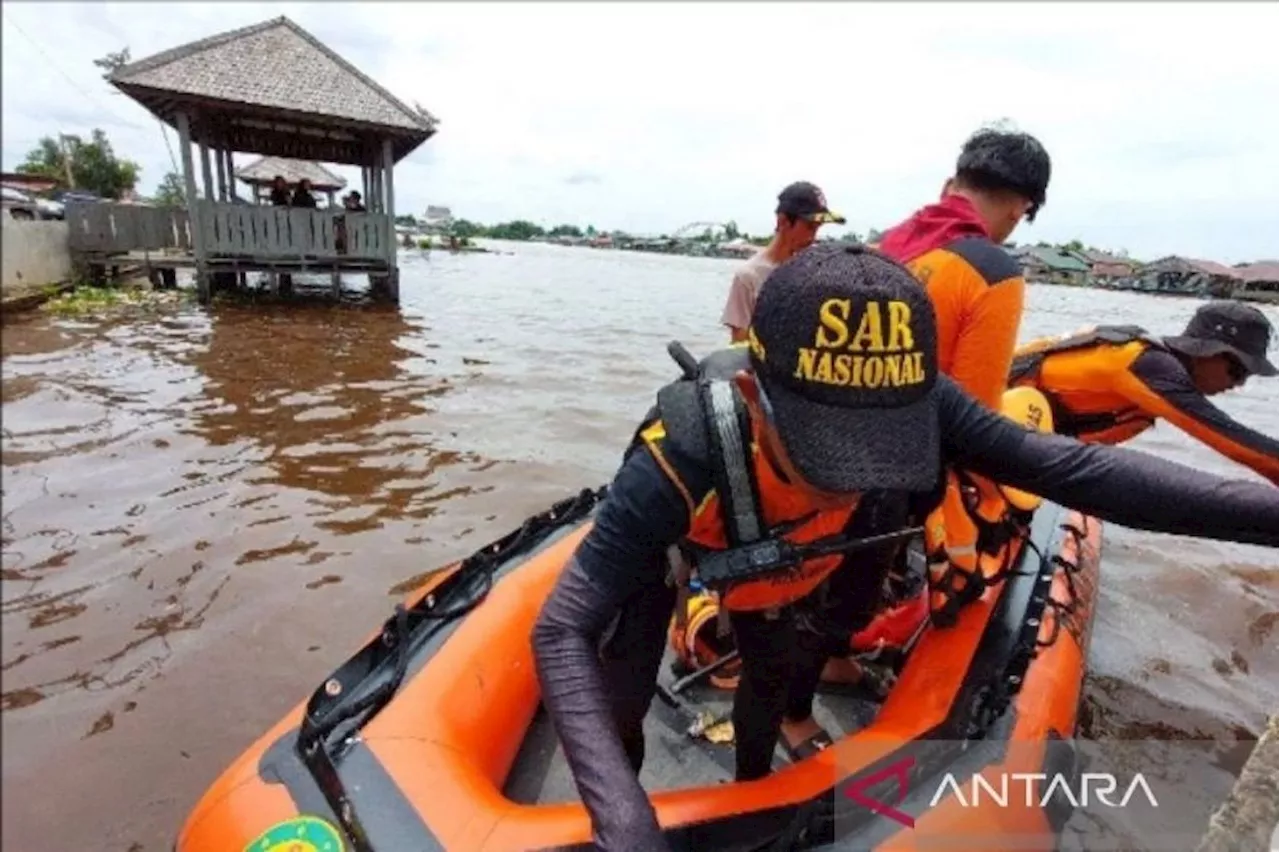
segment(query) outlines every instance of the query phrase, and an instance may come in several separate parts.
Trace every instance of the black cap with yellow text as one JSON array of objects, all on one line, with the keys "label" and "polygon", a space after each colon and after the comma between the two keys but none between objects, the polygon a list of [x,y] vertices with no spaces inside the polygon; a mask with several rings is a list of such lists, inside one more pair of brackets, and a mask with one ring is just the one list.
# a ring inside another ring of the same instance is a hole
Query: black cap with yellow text
[{"label": "black cap with yellow text", "polygon": [[933,389],[938,376],[935,313],[925,290],[903,265],[860,244],[830,243],[810,246],[776,268],[760,288],[748,335],[752,364],[786,454],[809,484],[830,492],[858,492],[873,489],[929,490],[936,484],[941,455],[938,404]]}]

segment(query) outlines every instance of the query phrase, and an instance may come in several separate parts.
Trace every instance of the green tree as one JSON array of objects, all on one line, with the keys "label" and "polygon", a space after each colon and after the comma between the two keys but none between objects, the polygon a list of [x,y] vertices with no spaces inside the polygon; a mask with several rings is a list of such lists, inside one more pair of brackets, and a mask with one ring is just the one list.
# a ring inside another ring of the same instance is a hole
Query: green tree
[{"label": "green tree", "polygon": [[593,225],[588,225],[584,232],[587,237],[594,237],[597,232]]},{"label": "green tree", "polygon": [[500,239],[526,241],[545,234],[544,229],[534,223],[524,220],[517,220],[510,222],[504,223],[487,228],[489,237]]},{"label": "green tree", "polygon": [[183,181],[180,175],[172,171],[165,174],[154,193],[154,202],[164,206],[183,206],[185,202],[185,190]]},{"label": "green tree", "polygon": [[413,215],[403,214],[401,215],[397,215],[394,220],[395,224],[412,227],[417,225],[417,222]]},{"label": "green tree", "polygon": [[725,239],[729,241],[737,239],[742,235],[735,221],[730,221],[724,225],[724,231]]},{"label": "green tree", "polygon": [[487,236],[487,230],[484,226],[466,219],[457,219],[453,221],[450,230],[451,234],[462,239]]},{"label": "green tree", "polygon": [[1062,248],[1071,251],[1084,251],[1085,247],[1081,240],[1077,239],[1073,239],[1073,240],[1063,245]]},{"label": "green tree", "polygon": [[547,234],[552,237],[566,237],[581,238],[583,235],[582,230],[573,225],[563,224],[555,227]]},{"label": "green tree", "polygon": [[66,181],[69,161],[72,188],[86,189],[104,198],[115,199],[136,187],[141,169],[137,163],[116,157],[105,134],[101,129],[95,128],[90,141],[86,142],[76,135],[60,135],[61,143],[53,137],[42,137],[35,148],[27,154],[26,161],[17,167],[18,173],[43,176],[61,181]]}]

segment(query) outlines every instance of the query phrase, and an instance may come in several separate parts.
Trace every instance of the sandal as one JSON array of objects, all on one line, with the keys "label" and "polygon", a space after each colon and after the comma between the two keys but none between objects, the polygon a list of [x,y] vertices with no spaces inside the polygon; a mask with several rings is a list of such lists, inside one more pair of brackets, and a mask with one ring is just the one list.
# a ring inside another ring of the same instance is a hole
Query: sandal
[{"label": "sandal", "polygon": [[794,764],[815,755],[834,744],[833,738],[825,731],[820,731],[793,746],[786,741],[785,734],[779,738],[784,750]]},{"label": "sandal", "polygon": [[863,663],[860,679],[854,683],[826,681],[819,682],[817,691],[822,693],[878,702],[885,701],[896,682],[896,675],[890,670],[881,670]]}]

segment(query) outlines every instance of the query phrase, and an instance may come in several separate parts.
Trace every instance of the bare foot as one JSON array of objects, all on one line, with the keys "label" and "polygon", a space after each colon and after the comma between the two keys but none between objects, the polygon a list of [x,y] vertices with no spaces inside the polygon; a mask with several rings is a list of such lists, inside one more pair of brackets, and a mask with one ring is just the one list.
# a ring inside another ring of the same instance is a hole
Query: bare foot
[{"label": "bare foot", "polygon": [[828,660],[823,670],[821,680],[825,682],[832,683],[859,684],[863,678],[863,668],[858,662],[846,657],[833,657]]}]

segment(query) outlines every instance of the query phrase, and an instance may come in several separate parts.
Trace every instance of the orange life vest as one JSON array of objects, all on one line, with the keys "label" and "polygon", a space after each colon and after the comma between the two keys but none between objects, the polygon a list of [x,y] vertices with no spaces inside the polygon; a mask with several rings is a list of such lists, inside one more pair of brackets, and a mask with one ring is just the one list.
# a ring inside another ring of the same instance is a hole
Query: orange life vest
[{"label": "orange life vest", "polygon": [[1035,387],[1044,394],[1052,410],[1055,430],[1061,434],[1072,436],[1091,436],[1091,440],[1102,440],[1107,443],[1122,443],[1154,425],[1155,417],[1111,392],[1074,392],[1075,402],[1068,405],[1041,376],[1045,361],[1052,355],[1090,350],[1088,369],[1107,375],[1114,375],[1129,367],[1141,354],[1151,348],[1167,350],[1165,344],[1140,326],[1087,326],[1067,334],[1036,339],[1020,346],[1015,354],[1008,381],[1009,387]]},{"label": "orange life vest", "polygon": [[[857,508],[857,502],[837,510],[816,511],[802,494],[781,479],[759,448],[757,429],[753,426],[749,464],[758,489],[760,518],[764,526],[761,537],[779,537],[795,545],[811,544],[840,534]],[[757,611],[785,606],[811,594],[841,563],[844,555],[833,555],[803,561],[785,571],[731,583],[719,593],[721,607],[728,610]],[[721,495],[714,491],[698,508],[686,540],[695,556],[694,572],[697,577],[697,555],[712,551],[722,551],[731,547]]]},{"label": "orange life vest", "polygon": [[[689,531],[676,550],[673,578],[681,589],[697,584],[717,594],[719,611],[770,611],[792,604],[814,591],[843,561],[843,553],[787,561],[794,549],[837,542],[857,507],[857,499],[838,509],[817,510],[796,487],[784,481],[760,448],[759,427],[750,420],[745,406],[730,379],[738,370],[750,368],[744,344],[712,355],[699,364],[672,352],[685,371],[684,379],[659,392],[659,406],[645,421],[665,423],[664,438],[686,446],[697,442],[712,471],[713,490],[696,508]],[[697,393],[696,416],[682,417],[683,423],[667,423],[661,402],[674,393],[688,403]],[[635,436],[638,443],[658,440],[652,429],[641,428]]]},{"label": "orange life vest", "polygon": [[[1007,548],[1012,539],[1024,533],[1041,498],[962,470],[952,469],[947,473],[945,490],[941,502],[926,518],[924,532],[929,578],[930,619],[940,628],[953,625],[963,607],[978,599],[986,588],[1003,579],[1011,569],[1013,555]],[[1053,419],[1049,404],[1043,395],[1032,387],[1006,390],[1002,398],[1001,413],[1029,429],[1045,432],[1053,432]],[[997,556],[1003,549],[1006,554],[1004,560],[982,562],[983,554]]]}]

